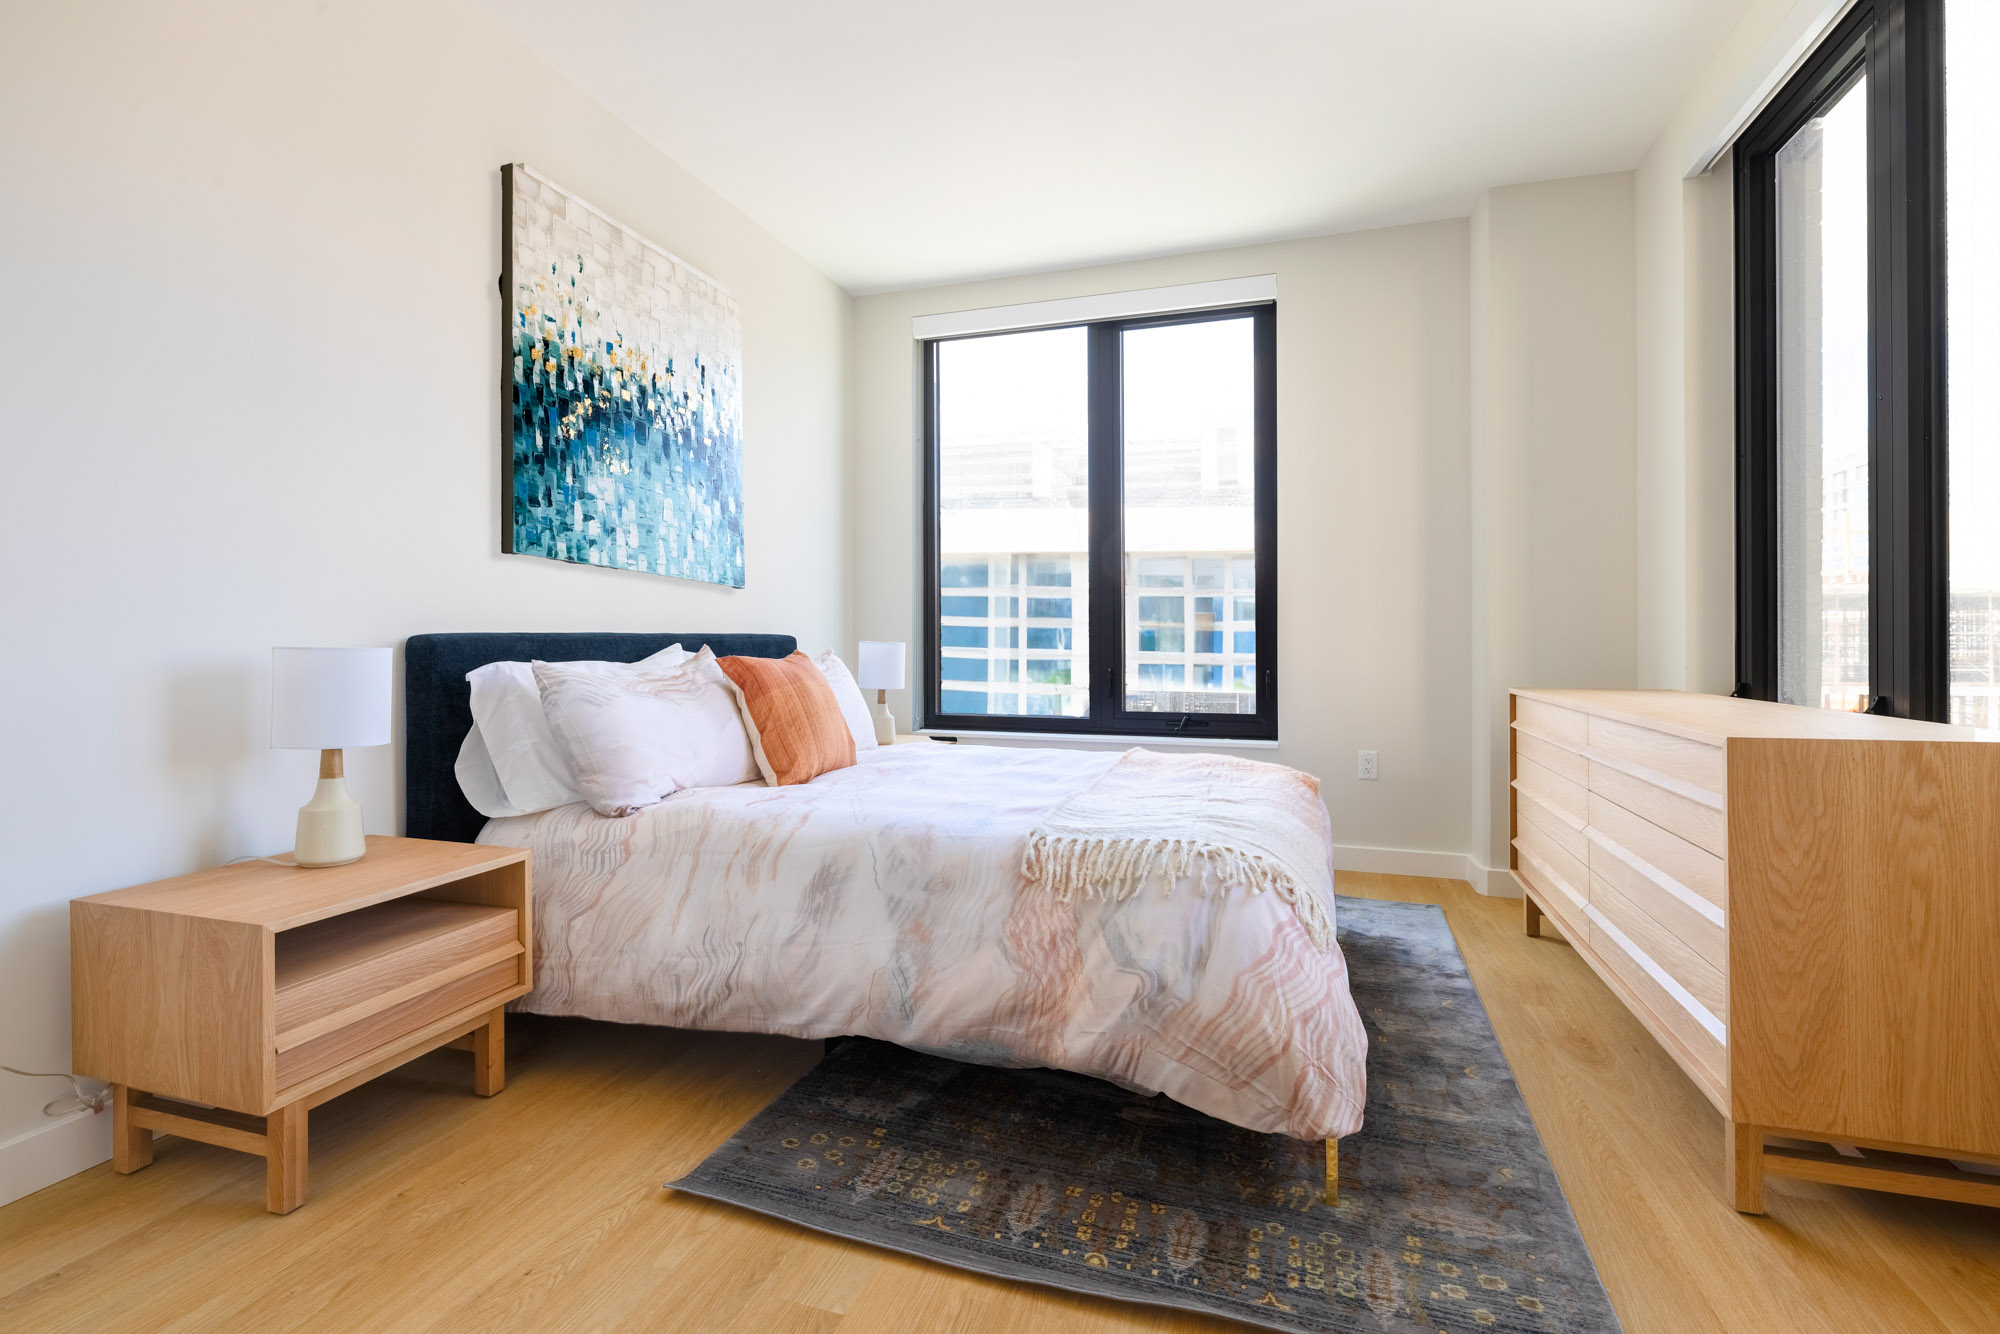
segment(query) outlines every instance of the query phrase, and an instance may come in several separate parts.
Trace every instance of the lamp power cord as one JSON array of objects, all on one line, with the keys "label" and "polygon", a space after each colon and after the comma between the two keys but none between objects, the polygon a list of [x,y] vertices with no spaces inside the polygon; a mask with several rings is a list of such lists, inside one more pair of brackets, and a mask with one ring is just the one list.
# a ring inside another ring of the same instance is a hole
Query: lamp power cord
[{"label": "lamp power cord", "polygon": [[0,1064],[0,1070],[24,1077],[66,1079],[70,1081],[72,1093],[51,1100],[43,1108],[44,1116],[57,1117],[85,1110],[98,1114],[106,1110],[112,1103],[111,1087],[107,1085],[95,1090],[88,1090],[78,1076],[68,1072],[31,1072]]}]

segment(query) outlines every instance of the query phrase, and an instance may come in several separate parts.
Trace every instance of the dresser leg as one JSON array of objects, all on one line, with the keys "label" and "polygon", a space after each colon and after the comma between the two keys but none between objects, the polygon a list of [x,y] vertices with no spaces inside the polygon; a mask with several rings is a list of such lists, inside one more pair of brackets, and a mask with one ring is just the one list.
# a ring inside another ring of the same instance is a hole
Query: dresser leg
[{"label": "dresser leg", "polygon": [[473,1084],[476,1095],[490,1097],[503,1090],[505,1083],[505,1008],[501,1007],[490,1012],[486,1024],[472,1033]]},{"label": "dresser leg", "polygon": [[1530,937],[1539,937],[1543,916],[1542,910],[1530,894],[1523,893],[1523,917],[1525,934]]},{"label": "dresser leg", "polygon": [[1732,1206],[1739,1212],[1750,1214],[1764,1214],[1764,1168],[1763,1161],[1764,1133],[1759,1127],[1731,1121],[1726,1126],[1725,1173]]},{"label": "dresser leg", "polygon": [[307,1107],[303,1101],[273,1110],[266,1118],[267,1207],[272,1213],[287,1214],[305,1202],[307,1188]]},{"label": "dresser leg", "polygon": [[125,1085],[113,1085],[113,1130],[112,1159],[114,1171],[123,1174],[135,1172],[153,1163],[153,1131],[132,1125],[130,1100],[133,1091]]}]

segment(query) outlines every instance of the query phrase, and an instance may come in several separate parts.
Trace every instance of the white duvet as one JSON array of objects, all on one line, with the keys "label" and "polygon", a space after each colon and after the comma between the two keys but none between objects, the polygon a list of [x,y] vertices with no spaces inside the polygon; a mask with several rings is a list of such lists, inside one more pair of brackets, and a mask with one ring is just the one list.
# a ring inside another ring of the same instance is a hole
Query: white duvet
[{"label": "white duvet", "polygon": [[[1309,1138],[1349,1134],[1361,1126],[1366,1041],[1338,949],[1320,952],[1283,899],[1238,888],[1150,885],[1129,899],[1060,901],[1019,875],[1025,838],[1043,813],[1117,761],[1111,752],[910,744],[863,752],[858,765],[798,786],[690,789],[628,817],[603,817],[582,804],[488,822],[480,842],[532,849],[537,953],[535,988],[518,1005],[531,1012],[703,1029],[820,1036],[863,1035],[987,1064],[1059,1067],[1157,1093],[1243,1127]],[[1332,907],[1329,834],[1324,884],[1315,888]]]}]

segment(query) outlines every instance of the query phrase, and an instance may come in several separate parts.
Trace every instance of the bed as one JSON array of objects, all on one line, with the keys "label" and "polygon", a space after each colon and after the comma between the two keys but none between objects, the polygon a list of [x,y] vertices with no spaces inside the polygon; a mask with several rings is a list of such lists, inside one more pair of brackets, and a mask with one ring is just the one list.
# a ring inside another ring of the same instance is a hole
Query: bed
[{"label": "bed", "polygon": [[1161,883],[1121,901],[1058,898],[1021,878],[1023,843],[1043,814],[1116,763],[1115,752],[911,744],[863,752],[857,765],[795,786],[690,789],[627,817],[603,817],[582,804],[487,822],[459,794],[451,765],[471,721],[465,673],[492,660],[635,660],[669,644],[780,658],[794,647],[786,635],[455,635],[413,636],[406,649],[407,833],[530,848],[535,858],[537,985],[517,1009],[614,1021],[813,1037],[864,1035],[981,1064],[1055,1066],[1160,1094],[1245,1128],[1331,1142],[1361,1125],[1366,1043],[1339,950],[1315,948],[1294,909],[1274,894]]}]

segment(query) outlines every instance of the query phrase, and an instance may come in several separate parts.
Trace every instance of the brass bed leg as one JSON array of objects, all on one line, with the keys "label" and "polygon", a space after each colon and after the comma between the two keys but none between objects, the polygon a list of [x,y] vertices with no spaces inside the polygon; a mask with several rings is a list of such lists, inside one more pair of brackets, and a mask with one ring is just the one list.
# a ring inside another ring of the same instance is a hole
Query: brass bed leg
[{"label": "brass bed leg", "polygon": [[1339,1186],[1339,1172],[1337,1139],[1330,1137],[1325,1140],[1325,1178],[1324,1201],[1328,1207],[1338,1206]]}]

